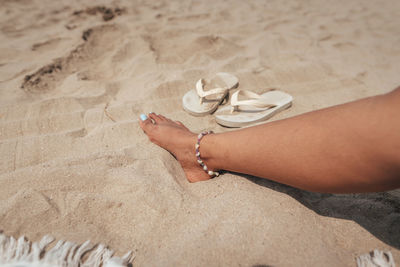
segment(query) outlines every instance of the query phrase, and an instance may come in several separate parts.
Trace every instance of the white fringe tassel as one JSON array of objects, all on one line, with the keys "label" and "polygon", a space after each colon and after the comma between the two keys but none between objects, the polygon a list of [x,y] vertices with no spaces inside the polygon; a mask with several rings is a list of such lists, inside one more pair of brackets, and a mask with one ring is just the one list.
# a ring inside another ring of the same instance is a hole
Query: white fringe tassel
[{"label": "white fringe tassel", "polygon": [[[132,252],[128,252],[121,258],[117,257],[113,257],[114,252],[101,244],[96,246],[92,245],[87,241],[80,245],[66,241],[58,241],[54,247],[47,251],[44,251],[48,245],[54,241],[54,238],[46,235],[38,242],[31,243],[23,236],[16,240],[15,238],[6,236],[0,232],[0,267],[45,267],[49,266],[70,267],[98,267],[102,266],[107,267],[120,267],[127,266],[132,259],[133,261]],[[82,260],[84,255],[87,260]]]},{"label": "white fringe tassel", "polygon": [[385,252],[375,249],[375,250],[367,254],[362,255],[358,257],[357,258],[357,266],[360,267],[395,267],[395,265],[393,257],[390,251],[386,252]]}]

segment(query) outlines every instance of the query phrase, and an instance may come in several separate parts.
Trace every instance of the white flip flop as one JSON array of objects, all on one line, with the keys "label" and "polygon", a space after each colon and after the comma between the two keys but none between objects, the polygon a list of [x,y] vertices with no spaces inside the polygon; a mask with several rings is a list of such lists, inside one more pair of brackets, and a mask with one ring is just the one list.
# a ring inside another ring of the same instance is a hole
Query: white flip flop
[{"label": "white flip flop", "polygon": [[[269,91],[260,95],[250,91],[244,90],[239,90],[233,94],[231,100],[231,105],[220,109],[216,113],[216,121],[221,125],[228,127],[240,127],[266,120],[270,118],[277,113],[291,106],[293,98],[292,96],[284,92],[275,90]],[[248,98],[244,100],[238,100],[239,94]]]},{"label": "white flip flop", "polygon": [[[184,95],[182,101],[184,110],[190,114],[196,116],[201,116],[213,113],[228,95],[230,89],[238,87],[238,78],[230,73],[221,72],[216,74],[214,79],[208,82],[203,79],[198,80],[196,84],[196,88],[189,91]],[[210,86],[215,86],[215,88],[205,91],[204,88],[206,84]]]}]

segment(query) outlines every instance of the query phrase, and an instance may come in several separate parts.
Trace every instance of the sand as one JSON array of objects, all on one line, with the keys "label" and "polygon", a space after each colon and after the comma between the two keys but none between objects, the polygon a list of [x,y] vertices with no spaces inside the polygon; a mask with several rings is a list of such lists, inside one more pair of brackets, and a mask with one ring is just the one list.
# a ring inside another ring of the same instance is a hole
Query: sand
[{"label": "sand", "polygon": [[228,173],[210,181],[193,184],[187,182],[179,165],[169,153],[149,142],[137,124],[139,114],[153,111],[181,121],[194,131],[211,130],[221,132],[230,130],[217,125],[213,116],[193,117],[182,110],[181,99],[185,92],[193,88],[198,78],[208,78],[221,70],[239,76],[241,88],[261,93],[269,88],[276,88],[294,95],[293,107],[271,119],[276,120],[392,90],[400,84],[400,1],[300,1],[95,1],[1,0],[0,15],[0,229],[12,236],[26,235],[34,241],[46,234],[77,242],[90,240],[107,244],[120,255],[131,249],[136,254],[133,266],[355,266],[355,257],[376,248],[392,251],[396,262],[400,263],[400,192],[348,195],[335,195],[311,193],[250,176]]}]

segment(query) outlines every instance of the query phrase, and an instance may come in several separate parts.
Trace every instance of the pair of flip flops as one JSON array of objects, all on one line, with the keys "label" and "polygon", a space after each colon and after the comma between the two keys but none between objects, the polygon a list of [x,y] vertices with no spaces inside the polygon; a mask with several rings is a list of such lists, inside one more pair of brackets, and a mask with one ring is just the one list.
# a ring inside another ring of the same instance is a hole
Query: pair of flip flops
[{"label": "pair of flip flops", "polygon": [[215,114],[216,120],[218,124],[228,127],[240,127],[263,121],[268,119],[277,113],[291,106],[293,98],[289,94],[276,90],[271,90],[261,94],[257,94],[253,92],[245,90],[239,90],[232,94],[230,105],[219,109],[217,108],[229,98],[229,90],[238,87],[239,81],[237,77],[229,73],[221,72],[215,75],[215,78],[207,82],[201,78],[196,84],[196,88],[187,92],[183,97],[183,108],[192,115],[199,116],[210,114],[218,110]]}]

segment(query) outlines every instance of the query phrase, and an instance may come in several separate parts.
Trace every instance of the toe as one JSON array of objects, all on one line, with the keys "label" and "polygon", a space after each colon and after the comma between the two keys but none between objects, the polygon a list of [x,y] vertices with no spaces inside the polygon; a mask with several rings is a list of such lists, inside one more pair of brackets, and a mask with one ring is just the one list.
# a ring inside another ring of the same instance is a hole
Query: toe
[{"label": "toe", "polygon": [[165,121],[169,120],[167,118],[160,114],[158,115],[161,119],[161,120]]},{"label": "toe", "polygon": [[139,119],[140,126],[145,132],[146,133],[153,127],[154,127],[153,123],[151,121],[146,115],[142,114],[140,116],[140,121]]},{"label": "toe", "polygon": [[149,117],[156,123],[158,123],[162,121],[163,119],[160,117],[161,116],[154,113],[149,113]]}]

